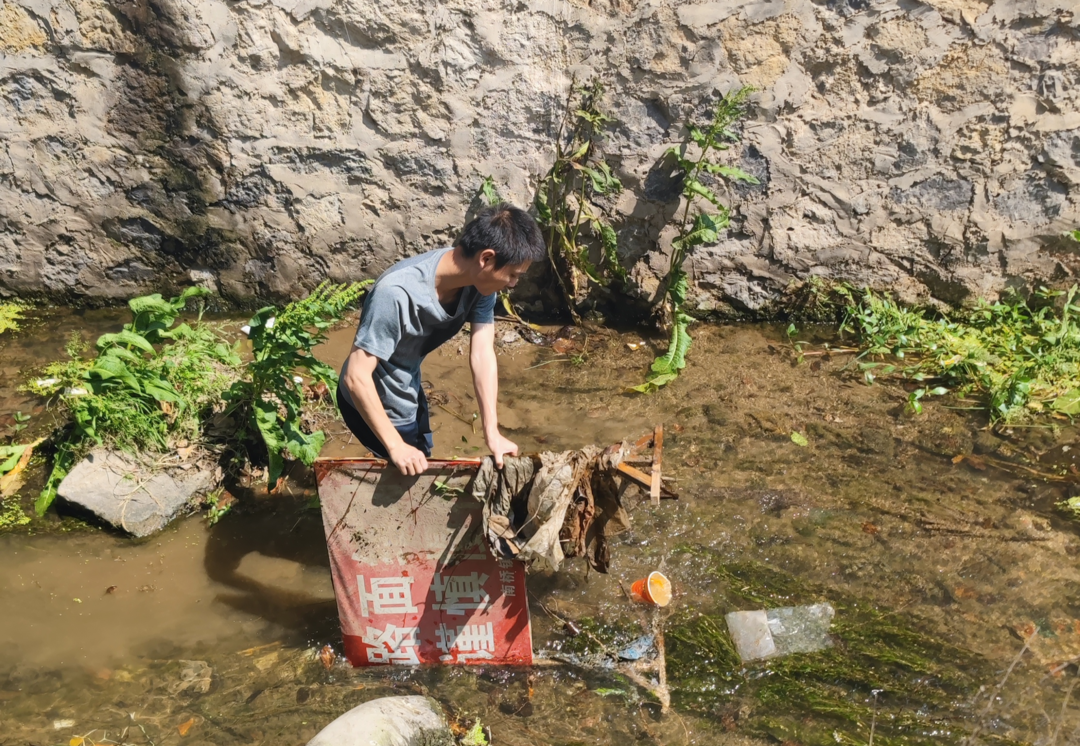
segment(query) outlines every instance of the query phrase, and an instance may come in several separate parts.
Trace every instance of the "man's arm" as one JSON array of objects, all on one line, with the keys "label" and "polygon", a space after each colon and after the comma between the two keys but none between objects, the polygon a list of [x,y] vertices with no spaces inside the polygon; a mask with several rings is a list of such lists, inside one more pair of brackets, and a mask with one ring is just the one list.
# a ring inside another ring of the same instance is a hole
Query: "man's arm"
[{"label": "man's arm", "polygon": [[362,417],[386,448],[390,459],[403,475],[418,475],[428,468],[427,459],[422,451],[405,443],[387,415],[375,387],[372,375],[379,361],[377,357],[360,348],[354,346],[348,360],[346,375],[342,381]]},{"label": "man's arm", "polygon": [[498,377],[496,354],[494,349],[495,329],[494,323],[472,323],[470,354],[470,362],[477,399],[479,405],[485,440],[494,457],[496,465],[502,468],[504,454],[518,456],[518,446],[499,433],[497,413]]}]

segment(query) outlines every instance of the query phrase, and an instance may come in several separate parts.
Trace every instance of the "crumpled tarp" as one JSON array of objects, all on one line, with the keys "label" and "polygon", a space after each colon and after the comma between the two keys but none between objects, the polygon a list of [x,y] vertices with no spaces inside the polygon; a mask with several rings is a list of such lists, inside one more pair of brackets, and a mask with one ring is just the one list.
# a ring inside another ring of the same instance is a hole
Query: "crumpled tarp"
[{"label": "crumpled tarp", "polygon": [[471,495],[484,503],[483,522],[484,533],[495,556],[517,558],[543,568],[558,569],[565,557],[585,556],[595,570],[606,572],[610,563],[609,539],[630,529],[629,517],[622,505],[616,471],[625,451],[625,446],[603,450],[591,445],[579,451],[545,452],[537,456],[505,457],[503,469],[496,469],[492,457],[485,458],[472,484]]}]

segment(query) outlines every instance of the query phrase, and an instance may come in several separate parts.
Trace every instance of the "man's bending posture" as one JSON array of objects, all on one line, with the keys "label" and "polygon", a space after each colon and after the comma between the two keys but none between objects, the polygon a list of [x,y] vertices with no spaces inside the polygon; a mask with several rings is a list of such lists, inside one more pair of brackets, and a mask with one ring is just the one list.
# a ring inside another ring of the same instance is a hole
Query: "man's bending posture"
[{"label": "man's bending posture", "polygon": [[391,460],[404,475],[416,475],[426,470],[432,446],[428,404],[421,386],[420,366],[425,356],[455,335],[468,320],[471,324],[470,364],[486,442],[500,468],[505,454],[517,455],[517,445],[500,434],[497,417],[497,365],[494,347],[494,307],[498,291],[514,287],[531,263],[547,256],[542,234],[531,216],[516,207],[504,204],[486,208],[466,226],[454,247],[434,250],[399,262],[382,274],[366,296],[353,348],[342,368],[337,399],[344,421],[360,442],[378,456]]}]

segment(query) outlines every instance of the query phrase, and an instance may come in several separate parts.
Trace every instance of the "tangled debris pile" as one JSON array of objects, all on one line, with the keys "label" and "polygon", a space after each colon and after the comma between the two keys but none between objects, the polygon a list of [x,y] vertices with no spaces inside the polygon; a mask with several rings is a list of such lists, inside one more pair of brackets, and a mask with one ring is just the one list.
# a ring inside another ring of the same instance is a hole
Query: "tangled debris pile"
[{"label": "tangled debris pile", "polygon": [[503,469],[496,469],[490,457],[485,459],[472,485],[472,496],[484,503],[483,516],[484,531],[494,554],[499,557],[512,557],[557,571],[565,557],[585,556],[593,568],[606,573],[610,562],[609,539],[629,530],[629,517],[622,505],[615,471],[623,451],[589,446],[581,450],[558,453],[544,452],[537,456],[507,457]]},{"label": "tangled debris pile", "polygon": [[[503,469],[497,469],[491,456],[484,459],[471,486],[471,495],[483,503],[483,529],[493,553],[496,557],[515,558],[542,568],[558,570],[565,558],[583,556],[595,570],[606,573],[611,563],[610,539],[630,529],[630,518],[622,503],[627,483],[633,482],[660,497],[660,453],[662,446],[662,428],[634,443],[624,442],[602,449],[592,445],[576,451],[544,452],[534,456],[505,457]],[[651,476],[631,466],[629,462],[640,462],[639,451],[646,446],[654,447]],[[666,496],[675,496],[665,489]]]}]

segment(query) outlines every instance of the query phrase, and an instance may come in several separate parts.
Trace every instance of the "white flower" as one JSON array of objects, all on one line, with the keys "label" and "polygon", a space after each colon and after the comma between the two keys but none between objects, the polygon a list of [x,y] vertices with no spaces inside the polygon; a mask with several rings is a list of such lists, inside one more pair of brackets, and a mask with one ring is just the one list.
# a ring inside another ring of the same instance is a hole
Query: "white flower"
[{"label": "white flower", "polygon": [[302,384],[304,379],[300,376],[296,375],[294,376],[293,377],[293,381],[298,384]]},{"label": "white flower", "polygon": [[270,317],[265,323],[265,328],[269,330],[273,328],[275,321],[275,317]]}]

